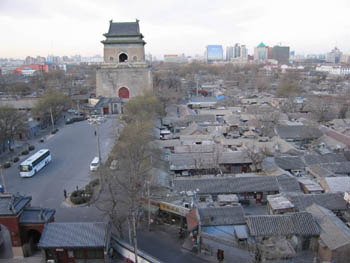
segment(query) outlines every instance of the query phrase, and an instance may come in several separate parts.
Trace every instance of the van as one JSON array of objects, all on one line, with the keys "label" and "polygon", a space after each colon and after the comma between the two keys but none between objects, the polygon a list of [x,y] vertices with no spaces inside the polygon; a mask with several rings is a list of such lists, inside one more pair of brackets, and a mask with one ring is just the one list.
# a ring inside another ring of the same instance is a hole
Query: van
[{"label": "van", "polygon": [[98,168],[100,164],[99,159],[99,157],[94,157],[94,158],[91,163],[90,166],[90,171],[96,171]]}]

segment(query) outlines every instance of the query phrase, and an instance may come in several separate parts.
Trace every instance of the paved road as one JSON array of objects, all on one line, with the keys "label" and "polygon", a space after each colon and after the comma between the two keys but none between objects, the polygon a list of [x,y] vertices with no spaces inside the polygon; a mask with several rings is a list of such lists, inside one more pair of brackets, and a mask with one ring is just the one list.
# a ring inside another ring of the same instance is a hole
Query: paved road
[{"label": "paved road", "polygon": [[[56,209],[56,221],[87,221],[99,219],[98,214],[88,210],[95,208],[82,207],[77,209],[64,206],[63,190],[65,189],[69,192],[75,190],[77,186],[80,188],[85,186],[90,181],[89,172],[89,166],[94,156],[97,156],[97,148],[96,137],[94,134],[95,126],[88,125],[87,121],[67,125],[56,134],[43,143],[37,143],[35,151],[45,148],[50,149],[52,156],[52,162],[31,178],[20,178],[17,164],[4,171],[7,189],[8,192],[19,193],[32,196],[32,205]],[[106,159],[113,145],[115,137],[116,118],[110,119],[108,118],[106,122],[102,123],[99,127],[100,140],[102,160]]]},{"label": "paved road", "polygon": [[[96,138],[94,134],[95,127],[90,125],[85,121],[65,126],[56,134],[43,143],[37,143],[35,151],[45,148],[50,149],[52,156],[52,162],[37,174],[31,178],[20,178],[17,164],[4,171],[6,181],[7,191],[12,193],[17,192],[23,194],[32,196],[32,205],[56,209],[55,222],[67,222],[100,221],[105,219],[100,212],[94,207],[68,207],[64,201],[63,192],[64,188],[69,192],[76,190],[76,186],[81,187],[85,186],[90,180],[89,175],[89,166],[91,161],[97,154]],[[181,244],[173,240],[169,235],[159,231],[150,233],[141,231],[139,235],[139,242],[140,248],[165,262],[204,262],[190,253],[181,250]],[[100,125],[100,140],[102,159],[106,160],[108,154],[113,146],[116,134],[116,126],[119,120],[115,119],[109,119]],[[10,245],[8,236],[6,246],[0,249],[0,258],[11,258]],[[29,157],[27,156],[20,161]]]}]

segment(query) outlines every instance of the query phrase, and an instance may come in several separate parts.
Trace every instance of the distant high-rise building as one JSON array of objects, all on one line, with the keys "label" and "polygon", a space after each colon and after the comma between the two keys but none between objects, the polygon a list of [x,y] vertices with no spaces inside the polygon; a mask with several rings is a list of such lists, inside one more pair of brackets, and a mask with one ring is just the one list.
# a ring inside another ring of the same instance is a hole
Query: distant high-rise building
[{"label": "distant high-rise building", "polygon": [[46,62],[46,58],[45,57],[37,56],[36,59],[36,64],[45,64]]},{"label": "distant high-rise building", "polygon": [[237,58],[241,56],[241,48],[239,44],[237,42],[234,47],[234,58]]},{"label": "distant high-rise building", "polygon": [[287,64],[289,63],[290,51],[290,47],[286,46],[274,46],[272,49],[271,53],[272,57],[271,58],[278,61],[279,64]]},{"label": "distant high-rise building", "polygon": [[248,60],[248,51],[245,45],[241,45],[241,55],[240,57],[242,61],[244,61]]},{"label": "distant high-rise building", "polygon": [[254,60],[258,62],[266,62],[268,58],[268,48],[262,41],[254,50]]},{"label": "distant high-rise building", "polygon": [[349,64],[350,64],[350,54],[342,54],[340,62],[342,63]]},{"label": "distant high-rise building", "polygon": [[227,61],[231,61],[234,56],[234,50],[233,46],[228,46],[226,49],[226,59]]},{"label": "distant high-rise building", "polygon": [[336,46],[331,52],[327,53],[326,58],[326,62],[333,63],[339,63],[341,59],[342,53]]},{"label": "distant high-rise building", "polygon": [[206,57],[207,63],[211,63],[217,61],[222,61],[223,59],[223,49],[221,45],[208,45],[206,48]]},{"label": "distant high-rise building", "polygon": [[35,64],[35,58],[31,57],[32,56],[27,56],[25,59],[25,63],[26,65],[30,65]]}]

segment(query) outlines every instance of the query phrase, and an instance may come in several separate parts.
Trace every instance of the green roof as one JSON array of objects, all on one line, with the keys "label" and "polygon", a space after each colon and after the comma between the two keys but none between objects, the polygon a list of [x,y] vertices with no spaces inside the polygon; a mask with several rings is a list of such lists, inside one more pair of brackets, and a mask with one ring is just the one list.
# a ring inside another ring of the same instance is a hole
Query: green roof
[{"label": "green roof", "polygon": [[266,47],[266,45],[262,42],[257,46],[260,47]]}]

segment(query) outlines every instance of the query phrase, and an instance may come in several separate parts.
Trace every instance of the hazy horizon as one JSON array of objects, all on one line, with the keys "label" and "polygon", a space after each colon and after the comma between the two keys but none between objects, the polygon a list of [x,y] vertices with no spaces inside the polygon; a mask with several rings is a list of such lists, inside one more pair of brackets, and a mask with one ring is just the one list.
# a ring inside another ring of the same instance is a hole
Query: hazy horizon
[{"label": "hazy horizon", "polygon": [[103,34],[108,31],[109,20],[120,22],[140,20],[140,29],[146,42],[145,50],[160,59],[166,54],[184,54],[188,56],[203,55],[206,45],[219,44],[225,48],[236,43],[244,44],[248,47],[249,54],[253,54],[253,48],[262,42],[270,46],[278,44],[287,45],[298,54],[315,54],[328,52],[336,46],[344,53],[350,53],[350,22],[346,18],[350,10],[350,2],[343,0],[332,2],[328,0],[293,1],[293,5],[287,5],[284,1],[272,0],[258,2],[251,0],[236,2],[224,0],[216,4],[209,0],[177,1],[164,0],[160,1],[153,0],[147,1],[131,0],[127,1],[103,0],[97,2],[92,0],[59,0],[46,1],[42,0],[1,0],[0,5],[0,25],[2,29],[2,37],[0,53],[0,57],[23,59],[27,56],[46,56],[50,54],[61,56],[65,55],[70,56],[78,54],[84,56],[103,55],[103,45],[99,42],[104,39]]}]

